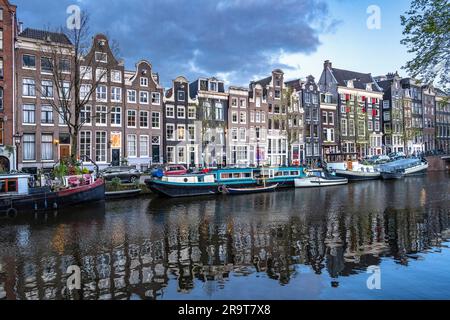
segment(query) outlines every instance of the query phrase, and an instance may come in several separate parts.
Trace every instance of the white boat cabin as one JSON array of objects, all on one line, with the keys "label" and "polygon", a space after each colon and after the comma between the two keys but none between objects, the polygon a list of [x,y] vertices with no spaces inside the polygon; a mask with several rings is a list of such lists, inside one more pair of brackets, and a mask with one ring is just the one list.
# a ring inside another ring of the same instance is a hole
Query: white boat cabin
[{"label": "white boat cabin", "polygon": [[29,175],[19,174],[21,175],[0,175],[0,196],[13,195],[25,195],[29,194],[29,179],[32,177]]},{"label": "white boat cabin", "polygon": [[209,174],[205,175],[193,175],[171,176],[164,176],[161,180],[165,182],[176,183],[194,184],[199,183],[215,183],[215,175],[213,174]]}]

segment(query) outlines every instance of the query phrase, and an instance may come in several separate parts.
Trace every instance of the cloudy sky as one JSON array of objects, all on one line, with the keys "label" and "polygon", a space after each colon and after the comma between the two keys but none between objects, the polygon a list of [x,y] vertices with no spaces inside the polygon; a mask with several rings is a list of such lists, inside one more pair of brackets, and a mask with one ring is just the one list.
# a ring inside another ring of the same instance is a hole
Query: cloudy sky
[{"label": "cloudy sky", "polygon": [[[192,80],[201,76],[218,76],[230,84],[247,86],[250,81],[268,76],[273,68],[283,68],[287,79],[304,78],[310,74],[318,78],[323,68],[323,61],[329,59],[337,67],[378,75],[397,70],[403,75],[401,68],[409,57],[406,48],[399,44],[403,34],[399,16],[409,8],[409,0],[229,0],[10,0],[18,6],[18,15],[25,27],[40,28],[54,28],[65,25],[67,17],[66,8],[75,3],[90,14],[90,30],[94,33],[104,33],[119,43],[120,56],[125,60],[128,69],[133,70],[136,62],[142,59],[151,61],[155,72],[159,72],[164,86],[170,86],[172,80],[180,74]],[[380,28],[373,29],[367,28],[367,21],[373,12],[367,9],[373,4],[381,9]]]}]

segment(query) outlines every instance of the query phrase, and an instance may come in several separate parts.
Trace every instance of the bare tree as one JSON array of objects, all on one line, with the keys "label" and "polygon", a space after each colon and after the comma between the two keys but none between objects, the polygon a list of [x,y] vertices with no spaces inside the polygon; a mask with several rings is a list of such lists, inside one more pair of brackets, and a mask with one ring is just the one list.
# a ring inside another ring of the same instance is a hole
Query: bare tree
[{"label": "bare tree", "polygon": [[[96,93],[97,87],[107,79],[109,67],[108,63],[99,62],[96,58],[95,54],[89,55],[92,43],[89,28],[89,16],[83,12],[80,19],[80,27],[72,29],[60,28],[56,33],[48,32],[47,41],[40,46],[39,50],[48,70],[51,71],[51,76],[55,93],[53,99],[49,99],[48,102],[67,128],[71,139],[71,149],[70,160],[73,165],[79,161],[79,134],[86,122],[93,121],[99,116],[92,110],[89,115],[86,111],[86,106],[92,104],[92,98]],[[44,97],[49,95],[48,88],[37,84],[36,91]],[[53,37],[65,36],[67,41],[59,41]],[[117,51],[117,46],[114,42],[111,51]],[[99,54],[107,54],[105,47],[104,51],[100,50]]]}]

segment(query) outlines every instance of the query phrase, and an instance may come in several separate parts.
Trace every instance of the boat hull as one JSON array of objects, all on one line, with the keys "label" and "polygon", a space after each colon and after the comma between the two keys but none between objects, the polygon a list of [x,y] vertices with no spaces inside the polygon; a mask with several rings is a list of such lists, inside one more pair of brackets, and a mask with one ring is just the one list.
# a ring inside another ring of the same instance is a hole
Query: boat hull
[{"label": "boat hull", "polygon": [[278,186],[278,184],[275,185],[266,187],[240,188],[228,188],[224,187],[223,189],[223,193],[225,194],[234,195],[251,194],[260,193],[272,192],[276,190]]},{"label": "boat hull", "polygon": [[350,181],[360,181],[373,180],[377,180],[381,178],[381,173],[379,172],[364,172],[341,170],[336,170],[336,176],[346,178]]},{"label": "boat hull", "polygon": [[302,179],[296,179],[295,182],[295,187],[298,188],[311,188],[320,187],[335,186],[348,184],[348,179],[325,179],[309,178],[306,178]]},{"label": "boat hull", "polygon": [[101,201],[105,199],[105,185],[103,180],[99,179],[93,184],[56,192],[43,192],[33,193],[26,195],[22,195],[0,198],[0,211],[5,212],[17,212],[50,211],[75,206],[81,204],[98,201]]},{"label": "boat hull", "polygon": [[405,176],[420,175],[426,174],[429,166],[428,167],[428,163],[425,163],[414,167],[405,169]]},{"label": "boat hull", "polygon": [[381,175],[383,180],[399,180],[404,178],[404,173],[396,172],[392,173],[388,172],[383,172]]},{"label": "boat hull", "polygon": [[206,196],[215,195],[219,194],[219,188],[218,184],[214,183],[202,184],[199,183],[195,184],[181,184],[166,182],[159,180],[146,180],[145,182],[147,186],[150,190],[156,194],[164,197],[177,198],[199,196]]}]

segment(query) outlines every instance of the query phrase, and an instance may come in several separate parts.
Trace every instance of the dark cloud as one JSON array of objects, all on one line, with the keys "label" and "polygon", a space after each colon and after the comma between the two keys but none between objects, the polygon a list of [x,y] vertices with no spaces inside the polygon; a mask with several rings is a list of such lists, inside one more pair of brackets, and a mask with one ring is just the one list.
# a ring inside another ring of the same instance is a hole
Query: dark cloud
[{"label": "dark cloud", "polygon": [[178,75],[184,75],[192,80],[199,76],[227,75],[234,84],[245,85],[255,76],[270,74],[271,69],[278,67],[288,67],[278,64],[276,57],[280,52],[291,53],[301,52],[306,53],[314,52],[319,45],[319,35],[324,32],[330,32],[335,25],[335,21],[330,19],[327,5],[321,0],[223,0],[219,1],[205,0],[127,0],[76,0],[69,1],[43,0],[37,1],[17,0],[19,18],[28,26],[37,28],[64,25],[66,18],[66,9],[68,5],[76,3],[89,13],[92,33],[106,33],[119,43],[120,53],[128,68],[133,68],[135,63],[141,59],[150,60],[166,86]]}]

